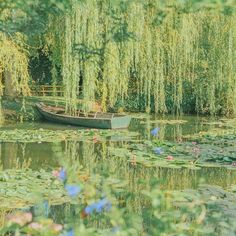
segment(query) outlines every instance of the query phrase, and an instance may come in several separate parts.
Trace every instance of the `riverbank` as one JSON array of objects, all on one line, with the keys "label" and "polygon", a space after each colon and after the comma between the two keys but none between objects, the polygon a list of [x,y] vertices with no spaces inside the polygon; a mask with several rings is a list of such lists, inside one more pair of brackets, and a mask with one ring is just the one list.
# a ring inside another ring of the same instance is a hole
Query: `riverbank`
[{"label": "riverbank", "polygon": [[62,98],[56,97],[25,97],[24,99],[22,98],[17,98],[12,100],[4,99],[2,101],[3,116],[5,120],[18,121],[38,121],[40,120],[40,116],[34,107],[36,103],[43,102],[47,103],[48,104],[53,104],[64,105],[65,103]]}]

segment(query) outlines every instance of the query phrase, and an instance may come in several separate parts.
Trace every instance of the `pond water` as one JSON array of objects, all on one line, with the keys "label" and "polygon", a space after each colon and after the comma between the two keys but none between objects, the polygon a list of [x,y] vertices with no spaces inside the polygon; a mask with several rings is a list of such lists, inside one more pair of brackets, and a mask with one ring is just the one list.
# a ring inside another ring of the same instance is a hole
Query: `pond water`
[{"label": "pond water", "polygon": [[[150,201],[146,201],[143,196],[143,191],[149,191],[154,182],[158,182],[158,189],[176,191],[190,189],[198,189],[200,184],[206,184],[210,186],[219,186],[226,189],[236,184],[236,166],[231,166],[235,151],[235,140],[229,139],[225,161],[221,162],[216,166],[203,162],[202,168],[192,168],[191,161],[198,161],[198,156],[194,159],[187,159],[169,168],[169,163],[165,159],[164,165],[157,165],[163,161],[157,154],[157,159],[153,160],[153,154],[148,154],[149,162],[135,162],[129,158],[134,158],[134,153],[143,156],[147,155],[145,152],[150,142],[159,145],[165,145],[166,151],[162,158],[166,159],[169,151],[176,152],[167,146],[175,143],[177,147],[184,141],[188,142],[188,136],[193,136],[203,132],[210,132],[216,129],[227,130],[217,119],[193,116],[184,116],[177,119],[171,116],[157,117],[137,114],[132,121],[128,131],[108,131],[108,133],[102,133],[91,131],[85,128],[41,122],[37,123],[8,123],[0,128],[0,166],[4,170],[28,168],[39,173],[43,169],[48,174],[43,177],[44,182],[52,178],[51,172],[61,166],[73,169],[81,169],[88,179],[91,175],[96,180],[96,176],[103,176],[104,179],[118,183],[117,180],[125,182],[115,194],[119,200],[119,204],[130,214],[136,214],[142,217],[143,223],[143,230],[148,231],[147,227],[151,221],[150,217],[153,213],[148,211],[152,209]],[[52,204],[46,211],[56,223],[76,225],[76,219],[81,218],[81,208],[78,212],[79,204],[72,204],[65,200],[60,201],[60,196],[66,197],[59,192],[51,193],[56,195],[52,198],[56,203],[59,198],[59,203]],[[19,187],[12,181],[14,188],[18,188],[19,193],[14,193],[17,199],[11,199],[13,203],[8,203],[11,207],[15,202],[20,204],[19,199],[24,201],[24,193],[29,194],[32,188],[25,185],[24,179],[20,179]],[[223,148],[211,150],[212,146],[204,146],[203,155],[209,155],[214,156],[218,151],[222,152]],[[90,222],[85,220],[86,226],[95,225],[100,225],[98,218]],[[152,137],[151,130],[156,127],[161,128],[157,137]],[[50,185],[44,188],[39,182],[40,191],[50,192]],[[68,138],[73,133],[82,134],[79,139]],[[189,141],[189,145],[193,150],[199,147]],[[33,213],[38,211],[37,205],[29,209]],[[230,200],[229,207],[235,205]],[[184,162],[186,167],[180,168]],[[173,159],[179,159],[177,154]],[[226,206],[224,201],[220,206]],[[229,158],[231,165],[227,164]],[[48,131],[53,131],[49,136]],[[7,181],[3,183],[7,186]],[[45,214],[45,208],[42,213]]]},{"label": "pond water", "polygon": [[[59,166],[62,159],[71,159],[71,165],[74,162],[80,163],[89,173],[106,173],[116,178],[124,178],[134,182],[140,178],[151,179],[160,179],[164,188],[176,189],[195,188],[200,183],[206,183],[225,187],[236,184],[236,171],[222,167],[204,167],[198,170],[193,170],[185,168],[181,169],[154,167],[146,167],[142,165],[133,165],[128,162],[126,157],[114,157],[110,156],[109,148],[123,147],[128,145],[133,141],[125,136],[121,136],[114,138],[112,137],[100,142],[76,141],[67,140],[61,141],[48,140],[47,142],[20,142],[0,142],[0,162],[3,169],[10,169],[26,165],[34,170],[38,170],[42,169],[50,171]],[[209,131],[218,127],[222,127],[213,120],[209,124],[209,118],[193,116],[187,116],[179,117],[177,121],[175,117],[170,116],[162,117],[147,116],[135,115],[138,117],[133,119],[129,128],[129,132],[139,132],[135,138],[135,142],[152,139],[150,132],[154,127],[160,127],[159,139],[177,142],[187,135],[193,135],[205,131]],[[41,123],[28,123],[6,124],[0,130],[11,130],[15,129],[24,130],[35,130],[39,129],[50,130],[69,130],[74,131],[82,128],[43,122]]]}]

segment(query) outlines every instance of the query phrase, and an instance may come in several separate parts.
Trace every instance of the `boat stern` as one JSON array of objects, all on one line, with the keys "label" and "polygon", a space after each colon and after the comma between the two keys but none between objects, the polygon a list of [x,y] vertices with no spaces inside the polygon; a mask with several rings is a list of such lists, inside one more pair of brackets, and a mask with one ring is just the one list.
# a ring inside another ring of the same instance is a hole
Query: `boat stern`
[{"label": "boat stern", "polygon": [[119,129],[128,128],[131,120],[131,116],[127,115],[128,116],[119,117],[115,117],[111,119],[111,129]]}]

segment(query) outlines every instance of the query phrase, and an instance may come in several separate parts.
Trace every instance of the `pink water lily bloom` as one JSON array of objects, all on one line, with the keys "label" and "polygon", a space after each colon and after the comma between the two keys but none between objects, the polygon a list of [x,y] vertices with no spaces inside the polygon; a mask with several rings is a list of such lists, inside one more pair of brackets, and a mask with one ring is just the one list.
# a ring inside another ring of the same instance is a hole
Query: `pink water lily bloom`
[{"label": "pink water lily bloom", "polygon": [[55,231],[55,232],[59,232],[62,231],[63,227],[61,224],[52,224],[51,229]]},{"label": "pink water lily bloom", "polygon": [[52,174],[55,178],[59,178],[60,171],[58,170],[54,170],[53,169]]},{"label": "pink water lily bloom", "polygon": [[170,155],[168,155],[166,159],[169,160],[174,160],[174,157]]},{"label": "pink water lily bloom", "polygon": [[35,230],[39,230],[43,228],[43,225],[37,222],[33,222],[29,224],[28,227]]},{"label": "pink water lily bloom", "polygon": [[23,226],[28,223],[32,221],[32,213],[28,212],[16,212],[18,213],[7,215],[6,217],[8,221],[8,222],[17,224],[21,226]]}]

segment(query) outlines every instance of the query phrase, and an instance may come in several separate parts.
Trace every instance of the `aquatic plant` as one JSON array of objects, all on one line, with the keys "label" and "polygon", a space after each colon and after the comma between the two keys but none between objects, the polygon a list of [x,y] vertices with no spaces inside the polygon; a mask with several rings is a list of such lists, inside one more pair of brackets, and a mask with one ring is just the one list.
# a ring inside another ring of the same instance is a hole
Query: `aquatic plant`
[{"label": "aquatic plant", "polygon": [[[57,131],[49,129],[42,129],[26,130],[22,129],[8,130],[1,129],[0,132],[0,141],[9,142],[19,142],[23,143],[42,142],[58,142],[68,140],[86,141],[85,140],[92,142],[92,143],[109,139],[119,140],[120,139],[125,140],[129,140],[134,139],[138,136],[138,132],[130,132],[127,130],[116,131],[114,130],[99,130],[91,129],[87,130],[83,129],[67,130],[57,130]],[[66,173],[63,168],[60,170],[55,170],[54,174],[62,179],[66,178]],[[95,137],[96,134],[96,139]]]},{"label": "aquatic plant", "polygon": [[[8,220],[4,226],[0,229],[0,233],[12,233],[19,232],[24,233],[26,232],[35,235],[75,235],[79,233],[97,235],[110,235],[111,233],[126,234],[133,233],[137,234],[144,232],[153,235],[178,233],[188,235],[203,233],[209,233],[220,235],[224,235],[236,231],[234,221],[235,209],[232,207],[235,203],[236,198],[234,188],[226,190],[216,186],[202,185],[195,190],[187,190],[177,191],[161,190],[159,185],[151,184],[142,189],[141,194],[143,198],[142,202],[143,226],[139,227],[140,223],[135,212],[130,210],[129,206],[122,207],[122,204],[111,207],[110,201],[105,198],[90,204],[84,210],[89,217],[80,218],[78,214],[73,213],[74,220],[65,225],[55,223],[52,219],[42,218],[32,218],[32,214],[28,212],[16,212],[8,216]],[[81,207],[81,200],[74,206],[80,211]],[[81,196],[86,198],[88,193],[84,192]],[[218,223],[222,222],[222,218],[225,223],[218,227]],[[93,212],[99,213],[104,212],[97,217]],[[106,183],[101,186],[104,192]],[[118,197],[114,191],[114,196]],[[138,207],[137,203],[133,206]],[[231,211],[226,210],[231,208]],[[89,185],[94,183],[90,182]]]},{"label": "aquatic plant", "polygon": [[[40,171],[35,171],[28,169],[21,169],[17,170],[13,169],[12,170],[0,171],[0,181],[1,185],[0,198],[1,199],[0,206],[1,209],[13,209],[31,206],[35,205],[35,211],[40,212],[44,214],[48,211],[48,207],[46,207],[45,203],[50,205],[61,203],[69,202],[70,200],[65,191],[61,182],[52,177],[51,173],[42,170]],[[46,203],[45,201],[46,200],[50,203]],[[39,195],[39,197],[36,196]]]}]

